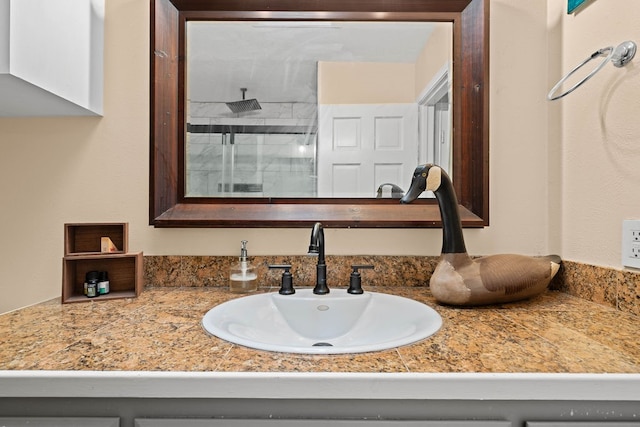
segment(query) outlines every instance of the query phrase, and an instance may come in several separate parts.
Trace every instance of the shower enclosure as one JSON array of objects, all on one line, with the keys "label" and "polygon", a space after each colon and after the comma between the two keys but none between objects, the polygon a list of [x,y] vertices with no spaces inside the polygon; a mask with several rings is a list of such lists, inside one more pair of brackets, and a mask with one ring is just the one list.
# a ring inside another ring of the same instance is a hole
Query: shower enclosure
[{"label": "shower enclosure", "polygon": [[307,126],[251,125],[199,125],[189,124],[187,131],[187,171],[186,196],[191,197],[313,197],[317,196],[316,169],[316,140],[317,128]]}]

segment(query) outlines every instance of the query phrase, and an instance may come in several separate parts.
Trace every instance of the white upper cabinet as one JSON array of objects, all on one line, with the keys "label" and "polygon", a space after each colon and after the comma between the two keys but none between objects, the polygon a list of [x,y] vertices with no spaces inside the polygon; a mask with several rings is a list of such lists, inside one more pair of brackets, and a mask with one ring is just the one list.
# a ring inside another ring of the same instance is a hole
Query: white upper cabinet
[{"label": "white upper cabinet", "polygon": [[104,0],[0,0],[0,116],[9,117],[44,116],[101,116],[103,112],[103,62],[104,40]]}]

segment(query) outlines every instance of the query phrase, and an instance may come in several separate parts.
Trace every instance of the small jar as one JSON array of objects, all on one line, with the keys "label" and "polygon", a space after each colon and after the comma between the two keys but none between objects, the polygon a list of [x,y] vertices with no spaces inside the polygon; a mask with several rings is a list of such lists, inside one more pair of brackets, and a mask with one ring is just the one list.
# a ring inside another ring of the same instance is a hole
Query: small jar
[{"label": "small jar", "polygon": [[92,298],[97,296],[98,295],[97,290],[97,284],[93,282],[88,282],[87,285],[87,297]]},{"label": "small jar", "polygon": [[94,297],[98,295],[98,291],[99,271],[90,271],[85,274],[84,292],[87,297]]},{"label": "small jar", "polygon": [[110,291],[110,285],[108,276],[108,272],[104,271],[100,271],[102,272],[99,272],[99,278],[97,284],[97,293],[100,295],[104,295],[109,293]]}]

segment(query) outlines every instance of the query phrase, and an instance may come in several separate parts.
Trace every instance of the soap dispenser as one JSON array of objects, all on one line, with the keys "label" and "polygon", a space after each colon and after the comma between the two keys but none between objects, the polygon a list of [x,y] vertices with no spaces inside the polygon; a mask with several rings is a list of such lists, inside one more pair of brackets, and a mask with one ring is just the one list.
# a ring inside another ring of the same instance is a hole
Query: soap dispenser
[{"label": "soap dispenser", "polygon": [[243,240],[241,242],[241,251],[238,263],[231,267],[229,278],[229,288],[232,293],[245,293],[252,292],[257,290],[257,276],[255,267],[251,266],[249,260],[246,245],[249,241]]}]

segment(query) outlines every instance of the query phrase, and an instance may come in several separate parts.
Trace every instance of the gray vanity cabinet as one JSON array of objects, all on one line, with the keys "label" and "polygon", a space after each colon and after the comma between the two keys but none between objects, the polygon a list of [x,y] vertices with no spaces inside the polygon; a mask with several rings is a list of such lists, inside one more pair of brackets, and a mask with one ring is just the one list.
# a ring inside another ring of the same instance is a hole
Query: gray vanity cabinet
[{"label": "gray vanity cabinet", "polygon": [[0,417],[0,426],[5,427],[120,427],[120,419],[116,417]]},{"label": "gray vanity cabinet", "polygon": [[528,422],[524,425],[527,427],[599,427],[603,426],[608,427],[640,427],[640,422],[618,421],[599,421],[595,422],[581,421],[536,421],[534,422]]},{"label": "gray vanity cabinet", "polygon": [[512,423],[508,421],[467,421],[415,420],[359,420],[305,419],[290,419],[286,420],[280,419],[200,419],[135,419],[135,427],[261,427],[273,427],[277,426],[290,427],[403,427],[511,427]]}]

